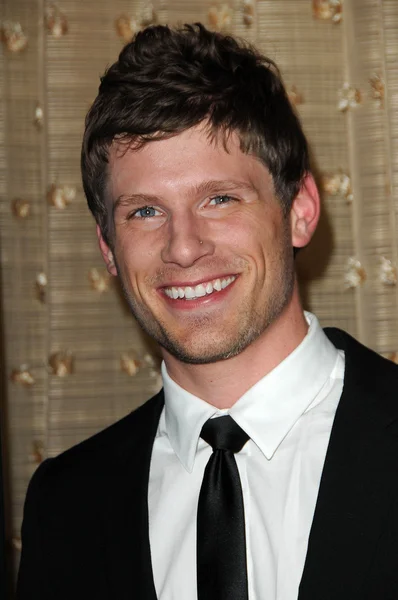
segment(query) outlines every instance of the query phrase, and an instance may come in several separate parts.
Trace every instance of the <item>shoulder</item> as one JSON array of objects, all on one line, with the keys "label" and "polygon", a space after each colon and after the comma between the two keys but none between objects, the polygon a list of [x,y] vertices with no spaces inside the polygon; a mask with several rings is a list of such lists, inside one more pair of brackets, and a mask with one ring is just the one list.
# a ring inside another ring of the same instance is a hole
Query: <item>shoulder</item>
[{"label": "shoulder", "polygon": [[65,492],[71,483],[81,488],[94,487],[106,478],[116,474],[123,464],[133,456],[137,448],[147,448],[150,453],[164,402],[162,391],[137,409],[115,423],[84,441],[72,447],[56,457],[48,459],[41,464],[33,476],[29,486],[28,495],[33,497],[37,493],[41,495],[48,489],[54,491],[59,488],[60,493]]},{"label": "shoulder", "polygon": [[363,398],[363,404],[372,405],[375,411],[384,414],[384,418],[393,419],[398,418],[398,365],[365,346],[344,331],[334,328],[326,328],[325,333],[337,348],[344,351],[345,361],[344,389]]},{"label": "shoulder", "polygon": [[[387,359],[371,349],[362,344],[353,337],[344,331],[337,328],[326,328],[324,331],[333,344],[339,349],[344,351],[348,366],[362,371],[362,375],[371,377],[380,376],[387,376],[393,379],[398,379],[398,365]],[[365,369],[371,366],[371,371],[366,373]]]}]

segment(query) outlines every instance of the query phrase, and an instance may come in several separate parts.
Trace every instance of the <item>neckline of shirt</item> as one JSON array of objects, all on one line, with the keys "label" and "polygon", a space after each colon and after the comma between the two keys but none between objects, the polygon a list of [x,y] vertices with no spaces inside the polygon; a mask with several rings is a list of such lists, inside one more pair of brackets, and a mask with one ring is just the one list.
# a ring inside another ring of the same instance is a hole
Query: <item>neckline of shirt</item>
[{"label": "neckline of shirt", "polygon": [[200,434],[203,424],[210,418],[226,414],[230,414],[259,448],[267,459],[271,459],[280,444],[301,416],[319,402],[319,398],[330,378],[339,356],[338,351],[323,332],[316,317],[312,313],[304,312],[309,328],[306,336],[296,349],[269,373],[261,379],[251,388],[229,409],[220,410],[184,389],[171,379],[163,362],[161,367],[164,387],[165,407],[158,431],[158,435],[166,434],[175,453],[186,470],[192,472]]}]

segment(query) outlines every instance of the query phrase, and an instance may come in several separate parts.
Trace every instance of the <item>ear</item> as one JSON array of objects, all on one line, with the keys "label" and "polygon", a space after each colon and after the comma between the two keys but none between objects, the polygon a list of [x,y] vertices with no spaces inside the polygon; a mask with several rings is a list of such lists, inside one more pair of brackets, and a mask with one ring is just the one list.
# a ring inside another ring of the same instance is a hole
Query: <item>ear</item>
[{"label": "ear", "polygon": [[108,245],[105,241],[102,235],[99,225],[97,225],[97,235],[99,242],[99,246],[108,271],[112,275],[117,276],[117,271],[112,251]]},{"label": "ear", "polygon": [[293,201],[290,215],[291,221],[292,242],[293,247],[300,248],[305,246],[309,243],[318,224],[320,213],[320,200],[318,190],[312,174],[308,173],[305,177],[303,181],[299,192]]}]

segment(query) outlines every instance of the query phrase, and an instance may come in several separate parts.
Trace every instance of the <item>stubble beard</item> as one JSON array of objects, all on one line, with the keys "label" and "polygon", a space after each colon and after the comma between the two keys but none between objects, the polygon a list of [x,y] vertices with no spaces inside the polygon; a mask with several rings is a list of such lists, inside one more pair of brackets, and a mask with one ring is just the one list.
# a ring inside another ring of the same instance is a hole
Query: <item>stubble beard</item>
[{"label": "stubble beard", "polygon": [[[253,295],[253,299],[246,298],[242,303],[231,333],[228,333],[227,328],[220,328],[214,327],[214,320],[218,316],[208,315],[200,315],[189,319],[189,330],[200,332],[208,328],[208,334],[198,336],[195,349],[191,348],[196,342],[185,344],[170,331],[167,324],[156,318],[148,308],[136,300],[128,289],[126,282],[116,264],[119,275],[119,280],[126,299],[133,315],[145,333],[169,353],[183,363],[194,364],[208,364],[229,359],[241,353],[250,345],[257,340],[282,313],[292,297],[295,277],[294,270],[294,263],[290,248],[284,246],[278,259],[285,269],[280,271],[279,279],[276,283],[275,288],[261,306],[256,309],[255,302],[257,296]],[[219,342],[214,338],[219,335]]]}]

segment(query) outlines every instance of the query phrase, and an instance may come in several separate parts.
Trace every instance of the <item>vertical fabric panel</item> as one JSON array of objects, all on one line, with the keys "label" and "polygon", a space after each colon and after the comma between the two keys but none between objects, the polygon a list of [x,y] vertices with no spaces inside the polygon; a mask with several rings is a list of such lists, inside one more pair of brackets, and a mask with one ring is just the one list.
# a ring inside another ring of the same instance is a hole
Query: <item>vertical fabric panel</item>
[{"label": "vertical fabric panel", "polygon": [[[384,77],[385,93],[383,120],[384,150],[386,163],[385,182],[385,193],[389,200],[391,247],[387,249],[391,256],[395,267],[398,267],[398,3],[393,0],[385,0],[378,6],[382,41],[382,65],[381,72]],[[397,317],[398,313],[397,300],[398,289],[394,285],[389,292],[390,303],[386,309],[387,322],[393,327],[388,328],[387,337],[383,334],[375,340],[374,347],[390,354],[395,353],[398,345],[397,338]]]},{"label": "vertical fabric panel", "polygon": [[[2,161],[0,218],[1,228],[1,263],[4,340],[7,405],[7,453],[10,477],[9,485],[12,498],[11,528],[14,536],[18,538],[27,483],[37,464],[37,455],[44,442],[46,431],[46,410],[48,399],[47,380],[48,306],[41,302],[36,292],[36,277],[46,268],[47,260],[46,234],[47,228],[47,210],[43,185],[42,160],[45,141],[44,132],[34,124],[35,109],[42,96],[43,86],[41,78],[41,40],[42,36],[41,3],[27,0],[18,0],[3,6],[3,18],[5,22],[19,23],[28,40],[28,46],[19,53],[4,49],[3,62],[2,110],[4,117],[4,138],[5,154]],[[30,213],[24,219],[18,212],[24,203]]]},{"label": "vertical fabric panel", "polygon": [[[382,4],[376,0],[352,0],[346,4],[346,62],[348,82],[360,92],[361,100],[357,107],[350,110],[348,115],[349,129],[350,162],[353,175],[354,207],[355,222],[353,231],[357,254],[367,274],[365,282],[358,289],[358,333],[365,344],[384,352],[390,351],[398,347],[397,289],[394,281],[383,283],[383,265],[389,260],[393,266],[397,264],[396,231],[396,219],[391,181],[392,167],[389,106],[375,98],[371,83],[378,77],[385,86],[387,76],[391,75],[386,70]],[[397,25],[395,21],[395,34]]]}]

